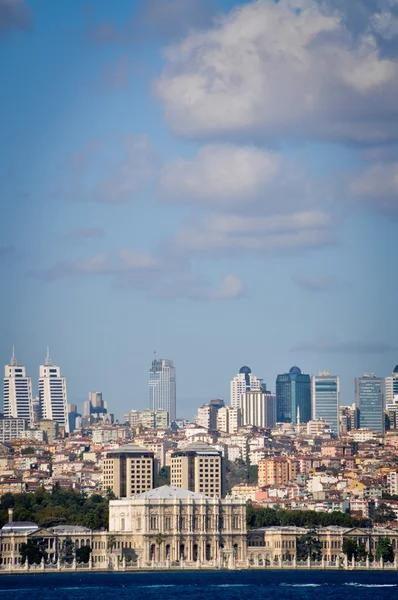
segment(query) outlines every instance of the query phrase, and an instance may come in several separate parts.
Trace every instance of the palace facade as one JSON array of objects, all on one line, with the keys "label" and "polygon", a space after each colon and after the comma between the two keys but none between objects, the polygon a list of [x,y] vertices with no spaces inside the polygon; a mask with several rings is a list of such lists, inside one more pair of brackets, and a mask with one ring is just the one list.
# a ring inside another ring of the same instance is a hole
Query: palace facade
[{"label": "palace facade", "polygon": [[140,548],[143,562],[186,562],[191,563],[212,562],[216,564],[224,563],[226,558],[232,556],[235,561],[246,560],[246,502],[240,498],[228,497],[224,499],[213,497],[172,486],[163,486],[129,498],[110,501],[109,532],[128,532],[136,548]]}]

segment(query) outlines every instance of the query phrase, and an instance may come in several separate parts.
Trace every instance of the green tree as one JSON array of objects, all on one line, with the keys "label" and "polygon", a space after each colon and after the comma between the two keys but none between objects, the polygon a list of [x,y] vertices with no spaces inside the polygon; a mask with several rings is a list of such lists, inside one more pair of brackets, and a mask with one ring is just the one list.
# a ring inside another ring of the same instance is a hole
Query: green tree
[{"label": "green tree", "polygon": [[168,466],[163,466],[159,471],[157,478],[157,486],[160,487],[164,485],[170,485],[171,478],[170,473],[170,467]]},{"label": "green tree", "polygon": [[111,552],[112,553],[114,548],[116,545],[116,536],[112,535],[111,534],[108,538],[107,543],[107,547]]},{"label": "green tree", "polygon": [[248,468],[248,483],[251,484],[257,484],[258,480],[258,465],[250,465]]},{"label": "green tree", "polygon": [[47,560],[48,556],[43,543],[39,540],[33,540],[29,539],[26,543],[21,543],[20,553],[22,565],[23,563],[24,565],[27,559],[29,565],[36,564],[40,564],[43,558]]},{"label": "green tree", "polygon": [[34,447],[29,446],[21,449],[21,455],[31,455],[35,454],[35,450]]},{"label": "green tree", "polygon": [[343,539],[342,551],[347,557],[350,562],[354,556],[355,561],[356,560],[358,559],[359,551],[357,540],[347,537]]},{"label": "green tree", "polygon": [[393,547],[388,537],[384,537],[379,539],[377,546],[376,553],[376,560],[380,560],[381,557],[384,562],[394,562],[394,552]]},{"label": "green tree", "polygon": [[395,513],[387,504],[382,502],[378,506],[375,511],[374,518],[375,523],[385,523],[389,521],[395,521],[396,517]]},{"label": "green tree", "polygon": [[62,562],[64,562],[70,564],[73,562],[75,554],[75,546],[71,538],[69,536],[64,539],[61,549],[60,554],[61,563]]},{"label": "green tree", "polygon": [[90,554],[92,553],[92,548],[88,545],[76,549],[76,558],[77,562],[82,563],[88,563],[90,558]]},{"label": "green tree", "polygon": [[296,552],[297,560],[302,561],[307,560],[309,555],[313,561],[322,559],[322,548],[321,543],[317,535],[316,531],[312,530],[296,539]]}]

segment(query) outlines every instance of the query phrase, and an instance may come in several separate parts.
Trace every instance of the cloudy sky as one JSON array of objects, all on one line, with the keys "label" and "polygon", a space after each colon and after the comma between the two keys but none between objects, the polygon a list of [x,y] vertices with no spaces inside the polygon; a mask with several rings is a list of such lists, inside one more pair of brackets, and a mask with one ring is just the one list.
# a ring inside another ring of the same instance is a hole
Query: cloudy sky
[{"label": "cloudy sky", "polygon": [[176,361],[179,416],[192,416],[197,405],[213,397],[229,397],[229,381],[245,363],[274,390],[276,375],[296,364],[310,374],[326,368],[341,376],[343,405],[353,402],[354,377],[366,371],[388,376],[398,361],[397,297],[398,219],[398,0],[117,0],[67,0],[0,0],[1,137],[0,142],[1,221],[0,262],[2,273],[0,344],[2,364],[7,363],[14,343],[17,357],[36,381],[47,343],[67,379],[69,400],[81,405],[90,390],[102,391],[118,417],[131,408],[146,408],[148,371],[153,354]]}]

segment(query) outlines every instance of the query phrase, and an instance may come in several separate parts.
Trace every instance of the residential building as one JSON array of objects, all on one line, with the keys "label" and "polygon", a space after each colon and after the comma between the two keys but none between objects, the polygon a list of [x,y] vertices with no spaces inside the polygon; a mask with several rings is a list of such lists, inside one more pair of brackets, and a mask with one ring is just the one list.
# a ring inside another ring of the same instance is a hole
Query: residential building
[{"label": "residential building", "polygon": [[350,430],[358,428],[359,422],[358,409],[354,403],[352,406],[339,406],[339,435],[343,436],[347,434]]},{"label": "residential building", "polygon": [[56,438],[57,438],[59,430],[59,424],[57,421],[49,419],[41,419],[37,425],[40,430],[44,432],[44,437],[45,441],[49,443],[53,443]]},{"label": "residential building", "polygon": [[217,430],[220,431],[233,434],[237,432],[242,423],[242,413],[240,408],[235,408],[231,406],[220,408],[217,412]]},{"label": "residential building", "polygon": [[60,427],[67,433],[69,433],[68,405],[67,400],[66,379],[60,375],[60,367],[52,364],[48,351],[47,354],[45,364],[40,366],[39,377],[39,396],[41,419],[56,421]]},{"label": "residential building", "polygon": [[139,417],[140,411],[132,409],[128,413],[124,415],[124,422],[127,423],[132,427],[134,427],[139,424]]},{"label": "residential building", "polygon": [[312,412],[312,419],[322,419],[328,422],[332,431],[335,435],[339,435],[339,409],[340,387],[340,381],[338,376],[332,375],[330,371],[322,371],[316,376],[311,376],[311,390]]},{"label": "residential building", "polygon": [[355,379],[355,398],[359,413],[359,424],[361,429],[368,429],[376,431],[378,433],[384,433],[383,391],[383,379],[372,373],[366,373]]},{"label": "residential building", "polygon": [[224,495],[225,483],[225,467],[222,453],[211,446],[203,442],[193,442],[180,449],[173,451],[171,455],[171,485],[209,496],[221,497]]},{"label": "residential building", "polygon": [[14,348],[10,364],[5,366],[4,373],[4,386],[3,390],[4,394],[3,398],[4,402],[4,417],[9,418],[23,419],[27,420],[32,425],[34,420],[33,410],[32,389],[31,378],[26,375],[26,370],[24,366],[18,364],[15,355]]},{"label": "residential building", "polygon": [[230,405],[235,408],[241,408],[241,395],[246,392],[258,390],[262,390],[262,380],[256,377],[248,366],[242,366],[239,371],[239,373],[230,381]]},{"label": "residential building", "polygon": [[200,426],[209,430],[217,430],[217,416],[219,408],[213,404],[209,403],[210,404],[205,404],[198,408],[197,414],[195,420],[196,424]]},{"label": "residential building", "polygon": [[116,449],[110,450],[104,453],[102,460],[103,482],[103,490],[111,489],[117,498],[121,498],[133,496],[144,492],[153,488],[157,469],[153,451],[133,444],[127,444]]},{"label": "residential building", "polygon": [[174,422],[176,418],[176,371],[172,360],[164,359],[153,359],[149,376],[149,409],[155,411],[159,409],[169,412],[170,421]]},{"label": "residential building", "polygon": [[390,471],[387,475],[387,482],[388,490],[389,494],[394,495],[398,495],[398,471]]},{"label": "residential building", "polygon": [[11,442],[9,441],[20,439],[27,428],[28,421],[26,419],[16,418],[2,418],[0,421],[0,443]]},{"label": "residential building", "polygon": [[271,457],[258,461],[258,484],[260,488],[268,485],[284,485],[296,478],[299,472],[299,462],[296,460],[284,457]]},{"label": "residential building", "polygon": [[241,396],[242,425],[251,425],[263,428],[272,427],[276,424],[276,396],[267,391],[257,390],[255,391],[244,392]]},{"label": "residential building", "polygon": [[311,418],[311,380],[309,374],[302,374],[300,367],[295,366],[290,369],[289,373],[279,374],[276,381],[276,410],[277,414],[276,418],[277,422],[298,423],[296,422],[307,423]]},{"label": "residential building", "polygon": [[139,412],[138,419],[138,423],[147,428],[152,429],[168,429],[170,425],[169,413],[165,410],[161,409],[153,410],[147,409]]}]

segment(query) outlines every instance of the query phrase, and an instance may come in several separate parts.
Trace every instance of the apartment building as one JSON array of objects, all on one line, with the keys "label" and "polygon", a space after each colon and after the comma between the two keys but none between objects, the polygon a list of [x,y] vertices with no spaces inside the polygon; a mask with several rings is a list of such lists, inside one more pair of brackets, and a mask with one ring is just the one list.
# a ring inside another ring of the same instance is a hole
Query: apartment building
[{"label": "apartment building", "polygon": [[171,485],[180,488],[203,494],[210,497],[216,497],[220,498],[224,495],[225,483],[225,474],[224,461],[221,452],[207,444],[203,442],[193,442],[181,449],[175,450],[171,455]]},{"label": "apartment building", "polygon": [[157,472],[156,462],[153,451],[133,444],[129,444],[119,448],[105,452],[102,459],[103,485],[104,490],[112,490],[117,498],[130,497],[147,491],[154,488],[155,473]]},{"label": "apartment building", "polygon": [[283,485],[295,479],[299,472],[299,462],[293,459],[282,457],[271,457],[258,461],[258,484],[260,488],[268,485]]}]

